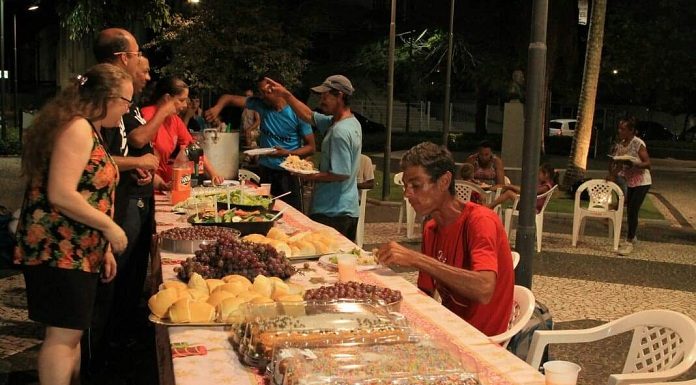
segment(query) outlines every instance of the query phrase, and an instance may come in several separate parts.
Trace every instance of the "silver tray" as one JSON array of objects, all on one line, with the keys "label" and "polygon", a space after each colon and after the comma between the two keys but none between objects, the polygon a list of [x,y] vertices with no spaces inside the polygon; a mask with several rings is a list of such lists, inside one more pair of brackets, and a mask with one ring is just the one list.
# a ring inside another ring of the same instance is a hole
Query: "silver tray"
[{"label": "silver tray", "polygon": [[194,326],[198,327],[202,326],[209,327],[225,327],[225,330],[229,330],[233,326],[239,323],[223,322],[187,323],[176,323],[172,322],[167,318],[161,318],[151,313],[148,318],[153,324],[162,325],[170,327],[187,327]]},{"label": "silver tray", "polygon": [[163,237],[161,240],[161,250],[169,252],[183,254],[192,254],[199,249],[201,244],[211,244],[217,242],[214,240],[177,240]]}]

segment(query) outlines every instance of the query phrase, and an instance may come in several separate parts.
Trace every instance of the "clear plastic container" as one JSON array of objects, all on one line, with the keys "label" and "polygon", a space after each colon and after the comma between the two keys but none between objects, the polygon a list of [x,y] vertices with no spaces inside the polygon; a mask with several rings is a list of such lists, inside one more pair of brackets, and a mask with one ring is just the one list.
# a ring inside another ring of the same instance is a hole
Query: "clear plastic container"
[{"label": "clear plastic container", "polygon": [[279,347],[275,349],[272,362],[267,369],[267,375],[270,379],[270,383],[276,385],[316,385],[339,384],[344,385],[355,384],[366,385],[379,384],[418,385],[422,384],[445,385],[451,384],[468,385],[478,385],[477,365],[473,357],[466,355],[457,355],[438,346],[426,338],[419,338],[418,341],[387,344],[349,344],[311,348]]},{"label": "clear plastic container", "polygon": [[248,305],[242,311],[246,313],[241,317],[248,321],[236,328],[238,335],[232,335],[232,343],[238,348],[242,361],[248,365],[263,368],[271,361],[273,349],[279,346],[304,347],[309,346],[329,346],[341,343],[388,343],[409,340],[412,334],[405,318],[400,313],[389,312],[383,307],[367,302],[343,301],[317,302],[310,301],[306,302],[280,303],[259,305]]}]

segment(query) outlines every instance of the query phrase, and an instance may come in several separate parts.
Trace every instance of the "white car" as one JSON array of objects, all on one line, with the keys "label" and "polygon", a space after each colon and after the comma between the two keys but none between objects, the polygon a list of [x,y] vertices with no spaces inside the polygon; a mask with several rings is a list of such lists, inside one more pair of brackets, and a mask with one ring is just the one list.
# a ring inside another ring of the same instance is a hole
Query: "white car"
[{"label": "white car", "polygon": [[574,132],[577,124],[577,119],[555,119],[550,121],[549,126],[549,136],[574,136]]}]

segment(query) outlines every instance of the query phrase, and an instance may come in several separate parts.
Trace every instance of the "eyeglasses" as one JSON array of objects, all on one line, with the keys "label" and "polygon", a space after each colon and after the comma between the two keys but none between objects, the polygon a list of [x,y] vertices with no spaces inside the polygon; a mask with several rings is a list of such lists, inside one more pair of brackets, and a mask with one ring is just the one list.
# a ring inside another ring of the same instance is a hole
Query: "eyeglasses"
[{"label": "eyeglasses", "polygon": [[133,103],[132,99],[128,99],[122,96],[114,96],[111,98],[117,98],[122,100],[126,102],[128,106],[129,107],[130,107],[134,104]]},{"label": "eyeglasses", "polygon": [[143,56],[143,52],[141,51],[122,51],[120,52],[114,52],[113,55],[134,55],[138,57],[142,57]]}]

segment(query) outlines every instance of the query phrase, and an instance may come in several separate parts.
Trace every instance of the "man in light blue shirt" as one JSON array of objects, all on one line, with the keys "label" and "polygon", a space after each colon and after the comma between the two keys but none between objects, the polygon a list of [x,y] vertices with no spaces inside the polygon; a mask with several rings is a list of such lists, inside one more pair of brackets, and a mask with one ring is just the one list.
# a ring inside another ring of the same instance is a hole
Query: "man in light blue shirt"
[{"label": "man in light blue shirt", "polygon": [[311,90],[321,95],[320,108],[325,114],[314,112],[306,105],[296,98],[280,84],[270,79],[266,79],[268,87],[262,91],[285,100],[292,108],[298,117],[316,127],[325,135],[321,145],[321,161],[318,174],[301,175],[303,179],[316,181],[310,218],[320,223],[333,227],[348,238],[354,241],[359,214],[359,198],[357,186],[357,174],[359,167],[362,139],[361,125],[351,112],[350,105],[350,98],[355,91],[349,79],[341,75],[332,75],[320,85]]},{"label": "man in light blue shirt", "polygon": [[259,158],[261,183],[271,183],[271,194],[275,196],[291,191],[283,200],[302,212],[302,187],[297,177],[292,175],[280,166],[288,155],[296,155],[300,157],[307,157],[315,152],[315,139],[311,127],[306,123],[298,118],[293,110],[284,99],[264,92],[267,87],[266,80],[263,78],[257,83],[262,97],[232,95],[226,94],[221,96],[216,104],[205,112],[206,119],[210,121],[217,119],[222,108],[228,105],[245,108],[258,112],[261,118],[259,142],[261,148],[275,148],[275,151]]}]

